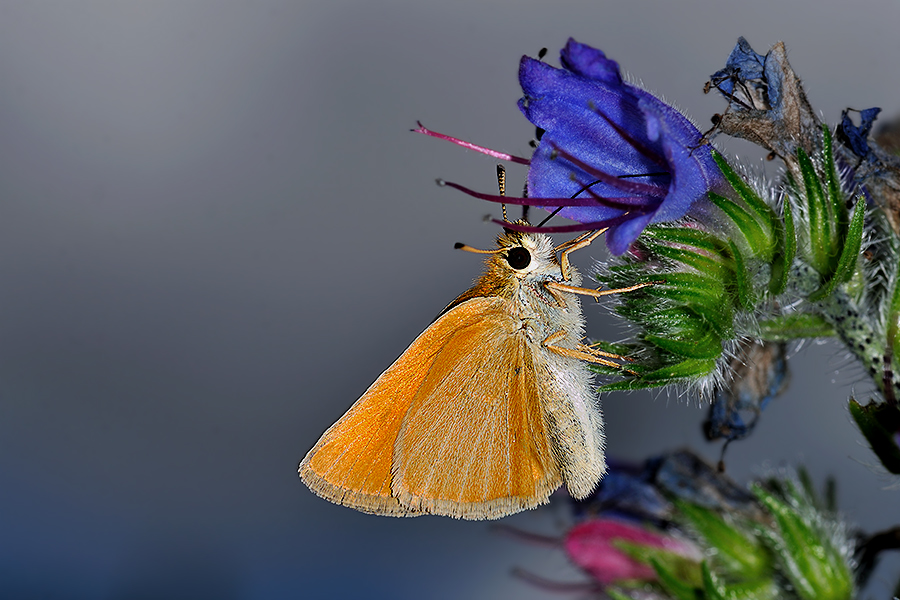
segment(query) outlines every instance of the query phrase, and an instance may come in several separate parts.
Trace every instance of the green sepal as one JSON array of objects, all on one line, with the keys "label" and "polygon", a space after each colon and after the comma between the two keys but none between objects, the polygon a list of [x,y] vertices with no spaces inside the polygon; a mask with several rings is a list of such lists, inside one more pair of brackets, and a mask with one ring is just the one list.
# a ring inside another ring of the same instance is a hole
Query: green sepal
[{"label": "green sepal", "polygon": [[693,310],[684,306],[680,306],[654,311],[645,315],[642,324],[646,332],[643,337],[647,341],[679,357],[715,359],[722,353],[722,339],[716,335],[709,324]]},{"label": "green sepal", "polygon": [[[643,289],[646,295],[672,301],[678,304],[687,305],[712,325],[717,335],[724,339],[732,336],[733,314],[723,281],[709,278],[697,273],[673,272],[664,275],[664,282]],[[642,281],[660,281],[659,275],[649,276],[640,277],[634,284]],[[628,305],[633,301],[639,301],[636,296],[627,296],[622,299],[622,306]],[[635,322],[642,322],[639,317]]]},{"label": "green sepal", "polygon": [[797,482],[789,478],[783,479],[777,491],[781,495],[782,499],[786,501],[795,509],[798,507],[810,507],[819,510],[819,500],[807,472],[806,481],[804,481],[804,475],[805,469],[801,468],[798,473]]},{"label": "green sepal", "polygon": [[648,237],[668,243],[695,247],[715,255],[723,255],[725,247],[724,242],[715,236],[698,229],[683,227],[671,227],[651,226],[644,230],[642,240]]},{"label": "green sepal", "polygon": [[756,303],[756,297],[753,291],[749,273],[746,268],[746,264],[737,246],[733,241],[729,241],[729,247],[733,258],[735,262],[735,278],[737,286],[738,300],[740,306],[748,311],[752,311]]},{"label": "green sepal", "polygon": [[832,475],[826,479],[824,494],[824,501],[823,509],[831,513],[837,513],[837,486],[835,477]]},{"label": "green sepal", "polygon": [[777,216],[771,207],[757,195],[755,191],[749,186],[743,178],[738,175],[717,151],[712,150],[712,156],[728,182],[747,206],[756,216],[768,232],[768,238],[772,238],[778,222]]},{"label": "green sepal", "polygon": [[769,576],[772,571],[771,558],[766,548],[753,537],[745,533],[735,525],[729,522],[721,515],[713,510],[679,500],[674,500],[679,515],[684,518],[703,540],[705,545],[716,550],[712,561],[716,567],[736,579],[754,579]]},{"label": "green sepal", "polygon": [[605,365],[594,363],[588,363],[587,365],[590,370],[598,374],[606,376],[633,376],[624,369],[631,369],[631,365],[627,363],[619,368],[610,367]]},{"label": "green sepal", "polygon": [[900,410],[896,406],[885,403],[871,403],[866,406],[860,405],[855,399],[850,398],[849,407],[851,415],[873,451],[887,470],[894,474],[900,474],[900,453],[895,436],[900,430]]},{"label": "green sepal", "polygon": [[785,342],[798,339],[809,338],[833,337],[835,333],[833,326],[820,315],[811,313],[795,313],[764,320],[758,322],[758,330],[757,337],[765,341],[778,342]]},{"label": "green sepal", "polygon": [[701,566],[703,585],[703,589],[705,596],[705,600],[728,600],[724,584],[720,582],[710,569],[707,561],[704,561]]},{"label": "green sepal", "polygon": [[[686,380],[695,380],[706,376],[715,369],[716,361],[703,359],[688,359],[683,361],[641,374],[639,378],[620,381],[604,385],[599,388],[600,392],[613,391],[630,391],[658,387],[668,384]],[[637,365],[627,365],[631,369],[638,371]]]},{"label": "green sepal", "polygon": [[[824,497],[820,497],[815,488],[808,470],[804,466],[797,467],[797,475],[806,496],[817,510],[834,513],[836,510],[836,483],[833,476],[826,479],[825,490]],[[793,493],[795,497],[800,498],[799,494]]]},{"label": "green sepal", "polygon": [[620,296],[620,302],[615,311],[626,319],[638,325],[642,325],[656,312],[667,306],[678,305],[687,306],[708,323],[719,337],[723,339],[730,338],[733,333],[732,325],[734,313],[731,307],[731,298],[726,292],[725,283],[719,280],[709,278],[699,273],[682,271],[660,274],[641,272],[627,264],[623,270],[613,267],[609,276],[603,278],[603,283],[611,287],[622,287],[638,283],[653,282],[654,285]]},{"label": "green sepal", "polygon": [[679,579],[676,574],[668,570],[664,564],[654,558],[650,558],[650,563],[657,575],[661,587],[677,600],[697,600],[698,596],[695,587]]},{"label": "green sepal", "polygon": [[823,167],[827,192],[831,203],[832,217],[836,225],[836,233],[839,238],[844,236],[847,223],[846,209],[843,203],[843,194],[840,179],[833,156],[832,138],[830,129],[826,124],[822,124],[823,136]]},{"label": "green sepal", "polygon": [[709,567],[705,561],[702,566],[704,600],[774,600],[782,597],[781,591],[772,579],[768,578],[762,579],[743,579],[739,582],[729,584],[722,581]]},{"label": "green sepal", "polygon": [[783,207],[783,222],[780,231],[783,237],[781,254],[774,259],[772,269],[772,276],[769,286],[769,292],[771,296],[776,296],[784,292],[786,288],[797,247],[796,235],[791,207],[786,197]]},{"label": "green sepal", "polygon": [[832,547],[830,541],[824,532],[817,530],[814,520],[804,518],[804,513],[812,512],[810,507],[798,505],[803,499],[797,496],[797,491],[794,486],[789,486],[789,495],[793,497],[793,506],[765,490],[758,484],[754,484],[751,489],[763,507],[775,519],[775,530],[767,528],[761,529],[760,533],[780,559],[779,564],[791,582],[798,596],[806,600],[849,600],[853,588],[852,577],[846,564],[836,549]]},{"label": "green sepal", "polygon": [[614,588],[608,588],[603,591],[613,600],[634,600],[632,596],[629,596]]},{"label": "green sepal", "polygon": [[866,206],[865,196],[860,195],[857,200],[844,242],[844,246],[841,254],[835,274],[835,278],[840,284],[849,282],[855,274],[860,253],[864,229]]},{"label": "green sepal", "polygon": [[821,508],[821,504],[817,494],[808,470],[802,466],[797,468],[797,477],[802,487],[804,493],[810,500],[813,505],[818,508]]},{"label": "green sepal", "polygon": [[831,295],[838,284],[849,282],[857,268],[857,263],[861,247],[865,214],[865,199],[861,195],[856,204],[850,224],[847,231],[847,235],[837,266],[833,275],[821,288],[809,296],[808,301],[818,301]]},{"label": "green sepal", "polygon": [[658,547],[645,545],[620,539],[612,541],[612,545],[640,563],[649,564],[654,561],[679,580],[693,587],[699,586],[701,581],[700,564],[695,561],[672,551]]},{"label": "green sepal", "polygon": [[823,276],[827,276],[834,271],[832,266],[836,241],[829,213],[829,208],[821,184],[811,160],[802,148],[798,146],[797,155],[804,183],[809,230],[810,258],[813,267]]},{"label": "green sepal", "polygon": [[708,198],[730,218],[746,239],[749,246],[754,255],[767,262],[771,261],[775,251],[774,236],[772,231],[765,231],[762,224],[747,209],[730,199],[709,191]]},{"label": "green sepal", "polygon": [[695,252],[685,248],[674,247],[644,239],[642,244],[651,252],[657,256],[686,265],[710,277],[718,279],[725,279],[729,266],[721,260],[700,252]]},{"label": "green sepal", "polygon": [[703,337],[693,338],[680,332],[666,337],[650,334],[646,334],[642,337],[648,342],[672,354],[693,359],[716,359],[722,354],[722,340],[711,331],[706,329]]}]

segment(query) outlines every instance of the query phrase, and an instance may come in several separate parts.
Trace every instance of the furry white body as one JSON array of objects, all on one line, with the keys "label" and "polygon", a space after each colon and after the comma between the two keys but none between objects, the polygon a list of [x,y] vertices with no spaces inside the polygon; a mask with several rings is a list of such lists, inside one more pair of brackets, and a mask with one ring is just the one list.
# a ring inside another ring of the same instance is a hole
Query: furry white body
[{"label": "furry white body", "polygon": [[579,287],[582,275],[570,265],[567,282],[557,260],[550,237],[533,233],[523,238],[522,243],[532,254],[532,264],[522,274],[517,273],[518,286],[510,303],[510,309],[518,318],[533,356],[550,434],[554,442],[551,446],[570,494],[576,498],[583,498],[592,492],[606,471],[604,431],[599,398],[592,388],[593,377],[586,362],[552,352],[544,346],[544,341],[561,330],[566,334],[553,343],[557,346],[576,350],[584,336],[585,323],[579,298],[573,294],[559,294],[564,306],[543,286],[547,281],[564,282]]}]

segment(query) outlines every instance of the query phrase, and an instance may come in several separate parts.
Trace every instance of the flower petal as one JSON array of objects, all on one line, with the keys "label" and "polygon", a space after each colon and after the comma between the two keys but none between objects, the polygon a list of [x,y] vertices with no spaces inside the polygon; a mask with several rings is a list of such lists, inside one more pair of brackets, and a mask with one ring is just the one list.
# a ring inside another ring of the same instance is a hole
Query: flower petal
[{"label": "flower petal", "polygon": [[[555,158],[555,147],[562,148],[571,155],[612,175],[631,175],[658,171],[659,167],[623,138],[609,122],[597,113],[594,107],[602,111],[605,116],[639,138],[645,146],[662,150],[648,139],[643,125],[644,119],[635,98],[623,91],[622,86],[612,87],[602,81],[590,80],[569,71],[554,68],[541,62],[525,57],[520,66],[520,80],[525,96],[519,103],[521,110],[532,123],[546,131],[533,157],[528,179],[530,197],[571,196],[584,184],[595,179],[581,170]],[[606,198],[618,195],[614,189],[601,185],[593,190]]]},{"label": "flower petal", "polygon": [[727,188],[727,182],[712,157],[711,148],[707,145],[699,145],[699,138],[694,133],[698,131],[689,120],[670,107],[657,102],[641,101],[640,105],[647,119],[648,129],[657,131],[672,174],[672,178],[667,196],[652,219],[653,223],[672,221],[683,217],[697,199],[703,197],[709,190],[722,191]]},{"label": "flower petal", "polygon": [[565,68],[586,78],[602,81],[615,85],[622,85],[623,83],[618,63],[607,58],[602,51],[577,42],[573,38],[569,38],[566,45],[561,52],[561,62]]},{"label": "flower petal", "polygon": [[619,255],[624,254],[644,229],[651,221],[654,215],[652,214],[645,214],[632,219],[623,224],[609,229],[606,234],[606,244],[612,254]]},{"label": "flower petal", "polygon": [[849,117],[849,109],[842,110],[842,118],[841,123],[838,129],[838,137],[855,155],[861,158],[870,158],[870,147],[868,143],[868,138],[877,115],[881,112],[881,108],[875,107],[859,111],[860,117],[860,125],[857,127]]},{"label": "flower petal", "polygon": [[718,71],[711,76],[711,80],[715,83],[717,88],[725,95],[730,95],[734,93],[734,85],[735,81],[745,82],[751,80],[762,78],[765,64],[765,56],[756,53],[744,37],[739,37],[738,41],[727,60],[725,68]]}]

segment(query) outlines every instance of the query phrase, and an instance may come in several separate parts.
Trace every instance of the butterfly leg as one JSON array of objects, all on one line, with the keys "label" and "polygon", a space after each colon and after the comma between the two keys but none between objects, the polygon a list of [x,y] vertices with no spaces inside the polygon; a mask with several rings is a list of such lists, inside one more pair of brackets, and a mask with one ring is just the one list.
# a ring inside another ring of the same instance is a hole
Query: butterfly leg
[{"label": "butterfly leg", "polygon": [[636,373],[625,368],[621,365],[606,358],[603,356],[627,360],[626,358],[621,356],[596,350],[579,343],[575,349],[555,345],[555,342],[567,335],[565,330],[559,330],[546,338],[542,344],[549,350],[555,353],[566,357],[615,368],[621,369],[635,375]]},{"label": "butterfly leg", "polygon": [[606,228],[584,234],[567,243],[563,244],[556,249],[562,249],[560,260],[560,266],[562,275],[565,280],[569,280],[570,278],[568,255],[577,250],[586,247],[591,244],[594,240],[605,232]]},{"label": "butterfly leg", "polygon": [[[579,243],[596,233],[595,229],[586,232],[575,238],[562,243],[555,248],[555,252],[559,252],[568,249],[574,245]],[[602,233],[604,232],[609,228],[605,228],[599,231]]]},{"label": "butterfly leg", "polygon": [[583,288],[555,282],[548,282],[544,284],[545,288],[549,290],[554,296],[558,298],[556,292],[562,292],[578,294],[599,298],[608,295],[633,291],[646,287],[658,284],[664,284],[666,281],[655,281],[637,284],[622,288],[603,290],[596,290],[588,288]]},{"label": "butterfly leg", "polygon": [[596,342],[598,343],[587,345],[579,344],[579,348],[583,346],[584,351],[592,353],[601,356],[603,356],[631,362],[635,362],[635,359],[613,353],[607,352],[593,346],[599,345],[602,342]]}]

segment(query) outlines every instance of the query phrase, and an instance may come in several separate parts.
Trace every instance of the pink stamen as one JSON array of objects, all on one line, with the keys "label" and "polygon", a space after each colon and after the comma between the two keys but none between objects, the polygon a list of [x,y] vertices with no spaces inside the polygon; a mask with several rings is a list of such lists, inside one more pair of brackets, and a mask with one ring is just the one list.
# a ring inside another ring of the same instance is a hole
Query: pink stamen
[{"label": "pink stamen", "polygon": [[418,127],[410,131],[424,134],[433,137],[454,143],[461,146],[490,156],[499,159],[526,165],[530,165],[530,160],[528,159],[497,151],[481,146],[476,145],[459,139],[432,131],[424,127],[418,120],[417,122]]}]

